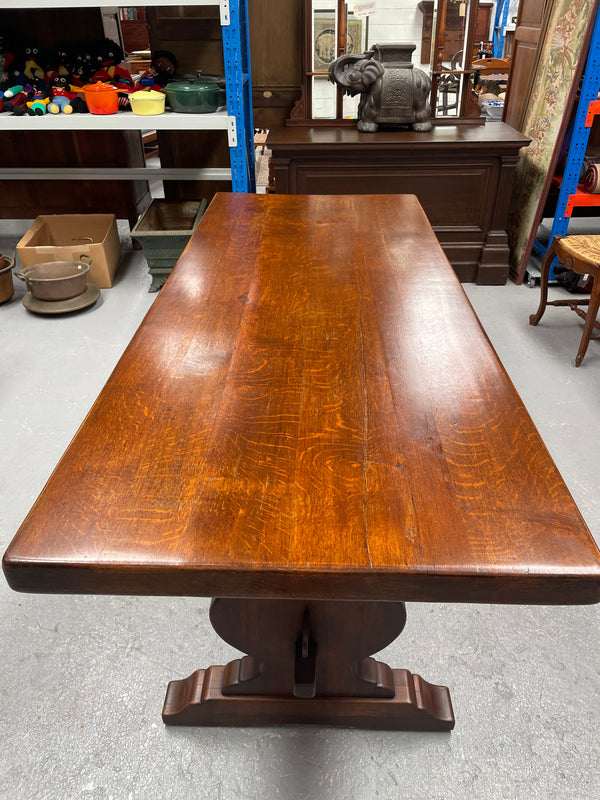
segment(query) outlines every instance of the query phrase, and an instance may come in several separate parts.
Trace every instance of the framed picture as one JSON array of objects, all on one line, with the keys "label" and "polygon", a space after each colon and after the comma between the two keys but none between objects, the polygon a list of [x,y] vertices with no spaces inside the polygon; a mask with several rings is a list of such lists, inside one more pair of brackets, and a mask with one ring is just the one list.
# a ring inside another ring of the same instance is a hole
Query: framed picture
[{"label": "framed picture", "polygon": [[[313,24],[314,35],[313,46],[313,71],[318,72],[327,72],[329,65],[336,59],[336,14],[328,10],[315,10]],[[362,35],[362,20],[349,16],[347,20],[347,33],[346,54],[359,54],[363,52]]]}]

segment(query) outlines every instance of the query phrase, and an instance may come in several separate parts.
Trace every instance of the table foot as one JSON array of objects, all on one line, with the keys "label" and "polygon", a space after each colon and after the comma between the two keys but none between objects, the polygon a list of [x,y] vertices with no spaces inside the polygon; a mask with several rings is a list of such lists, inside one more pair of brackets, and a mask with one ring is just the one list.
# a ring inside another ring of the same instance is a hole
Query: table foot
[{"label": "table foot", "polygon": [[448,689],[430,684],[406,670],[393,670],[386,664],[371,657],[395,640],[405,627],[406,613],[403,602],[272,599],[217,598],[211,603],[210,618],[214,629],[225,641],[248,655],[232,660],[229,664],[198,671],[185,680],[170,682],[163,714],[164,723],[178,725],[261,725],[306,723],[400,730],[451,730],[454,722]]},{"label": "table foot", "polygon": [[169,683],[163,711],[163,722],[168,725],[191,726],[259,726],[289,724],[309,724],[383,730],[432,731],[451,731],[455,725],[449,691],[446,687],[430,684],[417,675],[403,669],[392,669],[395,693],[393,698],[353,697],[307,698],[243,695],[239,696],[224,695],[221,690],[226,667],[214,665],[207,670],[197,670],[189,678]]}]

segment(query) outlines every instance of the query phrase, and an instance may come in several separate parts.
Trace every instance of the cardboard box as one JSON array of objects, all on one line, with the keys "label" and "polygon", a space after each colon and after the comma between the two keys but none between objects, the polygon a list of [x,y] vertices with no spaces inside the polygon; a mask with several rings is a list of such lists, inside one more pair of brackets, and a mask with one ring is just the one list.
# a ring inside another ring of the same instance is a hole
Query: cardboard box
[{"label": "cardboard box", "polygon": [[76,261],[83,255],[91,257],[91,267],[87,280],[100,288],[111,288],[120,261],[121,249],[115,214],[66,214],[64,215],[41,215],[36,218],[32,225],[16,246],[21,266],[26,267],[40,263],[65,260]]}]

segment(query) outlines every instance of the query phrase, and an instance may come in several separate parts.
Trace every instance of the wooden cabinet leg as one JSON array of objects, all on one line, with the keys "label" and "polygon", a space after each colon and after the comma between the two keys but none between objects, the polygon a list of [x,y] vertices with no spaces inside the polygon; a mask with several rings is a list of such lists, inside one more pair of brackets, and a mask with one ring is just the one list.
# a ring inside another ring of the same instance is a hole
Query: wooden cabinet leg
[{"label": "wooden cabinet leg", "polygon": [[389,602],[286,600],[217,599],[211,603],[211,623],[224,640],[248,655],[222,666],[197,671],[187,679],[169,683],[163,714],[164,723],[175,725],[262,725],[300,723],[403,730],[450,730],[455,725],[448,688],[433,685],[405,670],[395,670],[370,656],[392,642],[404,628],[406,617],[404,603]]}]

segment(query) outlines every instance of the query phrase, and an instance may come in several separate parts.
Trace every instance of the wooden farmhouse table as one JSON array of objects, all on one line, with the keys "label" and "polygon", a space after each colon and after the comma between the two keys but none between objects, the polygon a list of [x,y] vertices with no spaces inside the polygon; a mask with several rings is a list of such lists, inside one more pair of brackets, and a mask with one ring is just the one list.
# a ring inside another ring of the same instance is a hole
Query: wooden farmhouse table
[{"label": "wooden farmhouse table", "polygon": [[187,248],[6,553],[3,566],[10,586],[25,592],[210,596],[214,630],[246,656],[169,684],[162,718],[169,725],[244,725],[303,722],[389,729],[450,730],[455,723],[448,690],[370,657],[394,640],[406,623],[404,601],[542,604],[586,604],[600,601],[600,553],[525,408],[479,324],[414,195],[313,196],[220,194],[215,197]]}]

